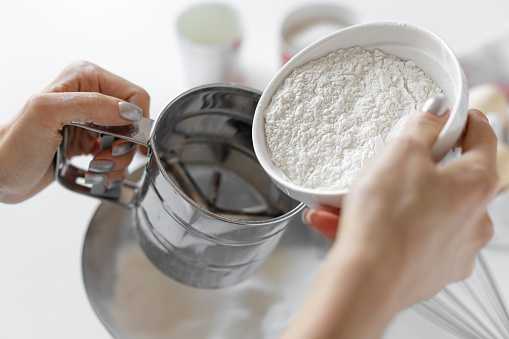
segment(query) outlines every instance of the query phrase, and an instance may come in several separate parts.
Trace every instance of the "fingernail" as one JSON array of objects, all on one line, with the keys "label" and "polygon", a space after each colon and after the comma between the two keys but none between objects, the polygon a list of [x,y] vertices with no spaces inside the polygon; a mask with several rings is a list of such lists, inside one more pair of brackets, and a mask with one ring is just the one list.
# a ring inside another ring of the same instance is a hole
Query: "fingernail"
[{"label": "fingernail", "polygon": [[108,178],[109,177],[105,174],[91,173],[85,173],[85,184],[95,184],[104,183]]},{"label": "fingernail", "polygon": [[112,148],[112,156],[118,156],[123,155],[131,151],[134,147],[135,146],[134,143],[130,142],[126,142],[115,146]]},{"label": "fingernail", "polygon": [[432,96],[425,101],[425,102],[421,107],[421,111],[426,113],[430,113],[436,116],[441,116],[446,112],[449,107],[448,101],[446,96],[442,93],[439,93]]},{"label": "fingernail", "polygon": [[315,213],[314,211],[308,208],[309,209],[305,209],[302,214],[302,221],[308,225],[311,226],[311,217],[313,213]]},{"label": "fingernail", "polygon": [[122,118],[136,122],[142,119],[143,114],[142,109],[137,106],[128,102],[119,102],[119,113]]},{"label": "fingernail", "polygon": [[89,166],[88,170],[91,171],[101,173],[109,172],[115,168],[115,164],[113,161],[107,160],[92,160],[89,165]]}]

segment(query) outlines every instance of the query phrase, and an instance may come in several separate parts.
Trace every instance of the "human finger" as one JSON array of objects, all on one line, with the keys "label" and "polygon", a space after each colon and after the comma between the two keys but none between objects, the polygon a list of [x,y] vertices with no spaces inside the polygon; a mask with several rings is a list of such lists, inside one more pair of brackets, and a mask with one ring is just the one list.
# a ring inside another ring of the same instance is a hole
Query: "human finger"
[{"label": "human finger", "polygon": [[78,61],[71,64],[63,70],[53,83],[45,90],[48,92],[99,92],[109,96],[115,97],[134,104],[142,109],[144,116],[149,117],[149,108],[150,98],[148,94],[144,89],[94,64],[84,61]]},{"label": "human finger", "polygon": [[476,250],[480,250],[490,242],[492,238],[494,233],[494,229],[493,224],[486,210],[481,216],[479,220],[478,224],[476,228],[477,231],[476,238],[478,246]]},{"label": "human finger", "polygon": [[129,103],[117,98],[94,92],[66,92],[62,93],[40,93],[33,96],[29,99],[28,106],[28,111],[33,113],[33,119],[40,119],[43,126],[47,125],[48,121],[52,121],[59,132],[64,125],[70,124],[72,122],[81,122],[92,123],[96,125],[109,126],[120,126],[127,125],[135,121],[139,121],[143,115],[142,109],[133,104]]},{"label": "human finger", "polygon": [[109,172],[108,173],[108,180],[105,182],[106,186],[110,186],[113,183],[119,180],[122,181],[127,177],[128,173],[126,168],[117,170]]},{"label": "human finger", "polygon": [[111,149],[111,155],[114,156],[121,156],[125,154],[129,153],[135,149],[136,145],[132,142],[126,140],[120,139],[118,139],[113,142]]},{"label": "human finger", "polygon": [[476,257],[479,253],[490,241],[493,235],[493,225],[486,210],[485,210],[473,218],[476,220],[472,220],[470,235],[463,239],[463,243],[457,247],[459,251],[457,254],[457,262],[451,266],[452,281],[464,280],[472,274],[475,264]]},{"label": "human finger", "polygon": [[318,206],[305,210],[302,216],[303,221],[318,232],[327,239],[331,241],[334,241],[336,237],[340,218],[339,217],[339,210],[333,208],[322,206]]},{"label": "human finger", "polygon": [[128,151],[120,155],[115,156],[113,153],[114,146],[113,148],[108,148],[97,153],[92,160],[89,165],[89,171],[100,173],[104,173],[109,172],[113,170],[120,170],[125,168],[129,165],[131,161],[134,156],[135,151],[134,146]]},{"label": "human finger", "polygon": [[104,94],[120,98],[141,108],[144,116],[149,118],[149,112],[150,98],[148,93],[140,87],[116,75],[106,71],[100,73],[101,89]]},{"label": "human finger", "polygon": [[124,180],[128,173],[126,169],[113,170],[105,173],[89,172],[85,173],[85,184],[103,184],[109,186],[114,182],[118,180]]},{"label": "human finger", "polygon": [[97,81],[100,83],[101,93],[118,98],[119,98],[136,105],[141,108],[145,117],[149,117],[149,108],[150,98],[148,94],[145,90],[123,78],[94,65],[96,67]]},{"label": "human finger", "polygon": [[316,206],[312,208],[313,210],[318,211],[324,211],[329,212],[335,214],[339,216],[340,212],[340,209],[328,206],[322,205],[318,206]]},{"label": "human finger", "polygon": [[415,112],[406,125],[401,135],[401,138],[409,139],[425,147],[426,149],[431,150],[432,147],[437,139],[440,132],[447,121],[449,115],[448,102],[446,96],[440,93],[432,96],[423,104],[419,110]]},{"label": "human finger", "polygon": [[483,113],[474,109],[468,110],[468,118],[465,133],[461,144],[463,156],[468,158],[473,157],[477,161],[490,166],[495,166],[496,162],[496,156],[497,138],[486,117]]},{"label": "human finger", "polygon": [[462,156],[454,161],[444,164],[439,170],[447,180],[456,183],[454,186],[458,192],[458,196],[462,197],[463,203],[465,197],[469,195],[471,203],[477,205],[482,202],[489,202],[495,196],[498,186],[498,176],[496,170],[496,157],[497,139],[484,114],[476,110],[469,110],[465,133],[461,144],[463,152]]}]

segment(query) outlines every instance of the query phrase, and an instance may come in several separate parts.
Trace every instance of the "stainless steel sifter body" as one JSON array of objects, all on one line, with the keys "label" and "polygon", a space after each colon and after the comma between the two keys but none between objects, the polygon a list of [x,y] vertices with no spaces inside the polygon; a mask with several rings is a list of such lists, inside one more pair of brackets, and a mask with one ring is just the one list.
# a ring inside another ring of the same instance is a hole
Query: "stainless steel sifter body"
[{"label": "stainless steel sifter body", "polygon": [[275,186],[259,164],[253,150],[251,134],[253,114],[261,94],[248,88],[229,84],[216,84],[198,87],[181,94],[167,105],[155,122],[145,118],[126,127],[106,127],[77,123],[73,125],[108,135],[129,140],[148,147],[148,159],[143,175],[136,184],[125,182],[118,189],[98,195],[91,192],[92,188],[83,183],[84,171],[73,166],[67,156],[67,126],[64,130],[64,140],[58,152],[57,179],[69,189],[130,208],[139,243],[147,256],[158,269],[173,279],[190,286],[202,288],[219,288],[239,283],[258,271],[277,244],[287,224],[303,208],[302,204],[290,198]]}]

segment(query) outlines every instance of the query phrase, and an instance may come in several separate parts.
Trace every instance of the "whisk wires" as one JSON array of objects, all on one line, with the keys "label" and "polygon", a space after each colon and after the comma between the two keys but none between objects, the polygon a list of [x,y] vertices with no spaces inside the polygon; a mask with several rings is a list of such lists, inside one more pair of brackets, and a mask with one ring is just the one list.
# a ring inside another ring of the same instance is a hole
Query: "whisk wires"
[{"label": "whisk wires", "polygon": [[503,300],[487,263],[483,256],[479,254],[476,259],[476,263],[472,274],[468,279],[448,285],[431,299],[414,305],[414,309],[433,322],[461,338],[470,339],[509,339],[509,316]]}]

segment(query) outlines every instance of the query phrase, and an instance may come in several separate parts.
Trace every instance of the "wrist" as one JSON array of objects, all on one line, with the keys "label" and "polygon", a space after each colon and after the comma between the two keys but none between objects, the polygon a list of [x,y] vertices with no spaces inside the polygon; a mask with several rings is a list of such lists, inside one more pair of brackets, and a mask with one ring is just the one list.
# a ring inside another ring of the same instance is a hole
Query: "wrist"
[{"label": "wrist", "polygon": [[346,248],[342,248],[336,244],[332,249],[327,258],[303,307],[285,334],[287,338],[380,338],[394,315],[401,309],[398,294],[399,286],[393,272],[382,269],[381,258],[373,256],[369,250]]}]

